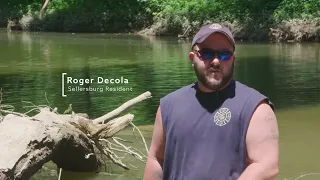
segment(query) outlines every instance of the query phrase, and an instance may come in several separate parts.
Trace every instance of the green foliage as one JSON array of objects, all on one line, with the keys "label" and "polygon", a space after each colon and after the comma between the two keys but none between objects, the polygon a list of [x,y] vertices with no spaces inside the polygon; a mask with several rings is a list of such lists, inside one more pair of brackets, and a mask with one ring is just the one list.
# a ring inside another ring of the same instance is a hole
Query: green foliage
[{"label": "green foliage", "polygon": [[[233,27],[240,29],[239,38],[253,39],[252,38],[260,39],[268,37],[269,28],[275,24],[282,22],[280,21],[296,18],[305,18],[320,17],[320,0],[226,0],[222,1],[216,0],[146,0],[148,7],[153,13],[155,22],[166,22],[167,31],[163,30],[162,31],[168,34],[175,33],[173,34],[181,33],[189,26],[194,27],[195,30],[204,23],[217,22],[228,22],[239,27]],[[176,26],[176,28],[172,28],[172,26]]]},{"label": "green foliage", "polygon": [[282,0],[280,4],[275,11],[275,12],[273,17],[275,21],[279,22],[283,20],[287,20],[291,19],[300,18],[304,19],[305,18],[311,18],[320,17],[320,1],[318,0]]},{"label": "green foliage", "polygon": [[320,17],[320,0],[217,0],[50,0],[45,18],[40,21],[37,16],[45,0],[2,0],[0,2],[0,26],[8,19],[19,19],[27,14],[34,16],[33,22],[25,21],[25,24],[30,24],[31,29],[49,31],[56,31],[113,32],[129,32],[133,30],[138,30],[153,24],[156,28],[155,33],[161,35],[175,35],[183,33],[189,27],[191,27],[191,33],[200,26],[206,23],[219,22],[228,24],[234,28],[239,30],[238,37],[250,39],[254,37],[259,39],[268,36],[269,28],[281,23],[285,20],[296,19],[308,19]]},{"label": "green foliage", "polygon": [[43,5],[44,0],[4,0],[6,1],[1,0],[0,5],[0,25],[4,26],[4,22],[8,19],[19,20],[29,14],[28,18],[23,19],[23,23],[28,30],[59,31],[90,32],[125,32],[140,29],[151,24],[152,18],[152,13],[147,12],[143,1],[135,0],[107,0],[103,1],[87,0],[51,0],[47,7],[45,15],[43,19],[39,20],[39,12]]}]

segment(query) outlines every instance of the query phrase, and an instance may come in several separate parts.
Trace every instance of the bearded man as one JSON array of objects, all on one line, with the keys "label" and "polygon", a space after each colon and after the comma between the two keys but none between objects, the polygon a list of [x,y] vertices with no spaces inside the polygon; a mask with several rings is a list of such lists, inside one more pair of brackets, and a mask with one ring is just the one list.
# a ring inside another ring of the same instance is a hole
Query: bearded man
[{"label": "bearded man", "polygon": [[228,28],[219,24],[210,24],[202,27],[193,39],[189,58],[198,81],[172,92],[160,99],[160,103],[156,115],[152,139],[144,174],[144,180],[274,180],[278,173],[279,155],[279,135],[277,119],[274,112],[274,107],[269,98],[252,88],[233,79],[233,75],[235,59],[235,41],[232,34]]}]

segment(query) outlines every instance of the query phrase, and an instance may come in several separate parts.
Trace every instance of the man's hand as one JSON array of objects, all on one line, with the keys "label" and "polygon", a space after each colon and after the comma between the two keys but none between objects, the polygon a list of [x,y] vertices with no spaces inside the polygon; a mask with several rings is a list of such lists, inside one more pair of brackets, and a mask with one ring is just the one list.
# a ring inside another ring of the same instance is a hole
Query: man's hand
[{"label": "man's hand", "polygon": [[163,171],[162,169],[164,157],[165,143],[165,137],[163,129],[160,106],[159,106],[156,116],[153,133],[152,140],[148,156],[148,158],[145,169],[144,176],[143,180],[162,180],[163,175]]},{"label": "man's hand", "polygon": [[248,158],[250,162],[249,166],[245,170],[238,180],[274,180],[278,173],[279,153],[279,134],[277,120],[275,115],[273,111],[269,105],[265,103],[261,103],[256,109],[251,119],[248,129],[246,138]]}]

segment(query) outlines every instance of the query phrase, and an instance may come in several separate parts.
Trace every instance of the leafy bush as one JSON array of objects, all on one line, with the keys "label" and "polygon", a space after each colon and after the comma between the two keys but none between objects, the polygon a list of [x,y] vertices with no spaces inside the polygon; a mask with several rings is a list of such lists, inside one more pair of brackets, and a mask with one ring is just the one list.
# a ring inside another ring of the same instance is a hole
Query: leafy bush
[{"label": "leafy bush", "polygon": [[300,18],[307,18],[320,17],[320,1],[318,0],[282,0],[280,4],[277,8],[274,13],[273,18],[276,22],[281,22],[282,20],[286,20]]},{"label": "leafy bush", "polygon": [[232,30],[236,34],[236,38],[254,40],[267,39],[271,28],[279,27],[292,19],[299,20],[311,19],[320,17],[320,0],[226,0],[222,1],[218,0],[105,0],[107,1],[99,0],[51,0],[48,7],[44,19],[38,19],[38,13],[43,4],[43,0],[2,0],[0,3],[0,25],[7,21],[7,19],[20,19],[24,29],[50,31],[72,31],[95,32],[124,32],[143,29],[152,25],[152,33],[158,35],[176,35],[184,33],[187,29],[191,31],[186,35],[192,35],[201,25],[214,22],[218,22],[229,25]]}]

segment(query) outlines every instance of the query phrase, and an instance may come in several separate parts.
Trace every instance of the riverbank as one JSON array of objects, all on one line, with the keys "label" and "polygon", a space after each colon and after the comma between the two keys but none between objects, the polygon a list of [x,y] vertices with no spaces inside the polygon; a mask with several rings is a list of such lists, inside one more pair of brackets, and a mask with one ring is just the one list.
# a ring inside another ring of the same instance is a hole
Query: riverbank
[{"label": "riverbank", "polygon": [[214,23],[220,23],[229,27],[235,35],[235,39],[246,41],[264,41],[289,42],[320,42],[320,1],[316,0],[275,0],[271,2],[267,1],[239,0],[229,0],[221,2],[216,1],[190,0],[134,0],[130,1],[122,0],[111,0],[103,2],[92,3],[92,0],[76,1],[53,1],[47,0],[44,4],[34,1],[26,2],[17,0],[17,4],[10,4],[10,7],[2,6],[0,1],[0,26],[5,26],[9,29],[14,30],[56,32],[86,32],[91,33],[95,32],[114,33],[134,33],[155,36],[175,36],[181,38],[185,38],[192,37],[203,24]]},{"label": "riverbank", "polygon": [[[79,19],[76,21],[71,21],[77,17],[73,15],[71,16],[73,17],[67,16],[62,21],[60,16],[56,14],[52,14],[45,17],[46,18],[41,19],[34,15],[24,15],[21,19],[13,21],[12,20],[8,22],[7,27],[10,30],[35,31],[62,32],[85,32],[92,33],[96,32],[117,33],[129,33],[152,36],[175,36],[181,38],[192,38],[200,26],[199,22],[195,25],[186,21],[182,27],[181,23],[176,23],[168,22],[168,19],[157,21],[146,27],[142,24],[133,26],[128,25],[124,23],[120,23],[112,24],[100,22],[100,24],[90,21],[84,21]],[[236,40],[241,41],[261,41],[284,42],[320,42],[320,18],[306,18],[304,19],[298,18],[296,19],[284,20],[278,23],[270,25],[266,25],[262,28],[257,28],[256,25],[251,25],[235,21],[232,22],[222,21],[218,22],[229,27],[234,34]],[[216,22],[217,21],[204,21],[204,24]]]},{"label": "riverbank", "polygon": [[[235,21],[231,23],[229,22],[218,22],[230,28],[233,33],[236,40],[245,41],[261,41],[284,42],[320,42],[320,18],[314,18],[312,19],[296,19],[284,20],[277,24],[269,25],[263,28],[257,28],[248,24],[242,23]],[[186,27],[182,27],[176,26],[177,30],[176,31],[180,33],[173,33],[168,30],[169,28],[166,24],[166,19],[162,22],[158,22],[154,24],[150,27],[142,30],[138,32],[140,34],[156,36],[164,36],[171,35],[176,36],[182,38],[189,38],[194,36],[200,26],[193,26],[190,24]],[[213,23],[216,21],[208,21],[205,23]],[[181,32],[185,32],[182,35]]]}]

